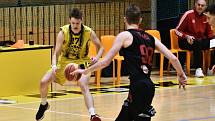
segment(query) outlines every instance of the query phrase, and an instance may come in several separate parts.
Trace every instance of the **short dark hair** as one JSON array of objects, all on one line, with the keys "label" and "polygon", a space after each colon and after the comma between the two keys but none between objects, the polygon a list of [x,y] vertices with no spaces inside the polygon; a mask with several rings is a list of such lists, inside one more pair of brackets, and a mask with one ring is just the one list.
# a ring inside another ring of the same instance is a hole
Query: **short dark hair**
[{"label": "short dark hair", "polygon": [[126,10],[125,16],[127,20],[128,23],[131,24],[138,24],[141,17],[141,12],[139,7],[133,4],[131,4],[131,6],[130,4]]},{"label": "short dark hair", "polygon": [[71,19],[73,17],[77,19],[82,19],[83,14],[82,13],[78,8],[74,8],[70,10],[69,17]]},{"label": "short dark hair", "polygon": [[[195,3],[198,3],[199,1],[200,0],[195,0]],[[208,2],[206,0],[203,1]]]},{"label": "short dark hair", "polygon": [[208,6],[206,10],[206,12],[208,12],[213,15],[215,15],[215,4],[212,4]]}]

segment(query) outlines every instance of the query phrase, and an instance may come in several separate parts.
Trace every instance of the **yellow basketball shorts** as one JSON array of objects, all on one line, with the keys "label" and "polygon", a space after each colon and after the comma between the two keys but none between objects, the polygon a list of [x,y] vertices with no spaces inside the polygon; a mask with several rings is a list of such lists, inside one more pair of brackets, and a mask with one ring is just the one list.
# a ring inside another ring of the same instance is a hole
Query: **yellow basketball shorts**
[{"label": "yellow basketball shorts", "polygon": [[[79,67],[83,68],[87,68],[89,66],[90,60],[91,59],[78,59],[80,60],[67,59],[63,58],[65,59],[62,59],[58,62],[57,67],[56,77],[55,80],[56,78],[55,82],[56,82],[61,85],[62,85],[67,81],[64,75],[64,70],[67,64],[71,63],[75,63],[79,65]],[[52,71],[51,67],[48,71],[49,72],[51,72]]]}]

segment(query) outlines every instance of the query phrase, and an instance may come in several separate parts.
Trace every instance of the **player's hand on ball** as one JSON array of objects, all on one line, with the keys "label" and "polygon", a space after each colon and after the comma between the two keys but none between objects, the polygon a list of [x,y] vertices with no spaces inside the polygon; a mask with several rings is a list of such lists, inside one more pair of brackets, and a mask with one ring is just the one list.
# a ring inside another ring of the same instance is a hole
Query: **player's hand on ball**
[{"label": "player's hand on ball", "polygon": [[65,78],[69,81],[77,81],[81,78],[81,74],[79,73],[70,74],[79,68],[79,65],[75,63],[70,63],[66,65],[64,69],[64,74]]},{"label": "player's hand on ball", "polygon": [[80,74],[84,74],[84,71],[86,70],[82,69],[76,69],[76,70],[70,73],[70,75]]}]

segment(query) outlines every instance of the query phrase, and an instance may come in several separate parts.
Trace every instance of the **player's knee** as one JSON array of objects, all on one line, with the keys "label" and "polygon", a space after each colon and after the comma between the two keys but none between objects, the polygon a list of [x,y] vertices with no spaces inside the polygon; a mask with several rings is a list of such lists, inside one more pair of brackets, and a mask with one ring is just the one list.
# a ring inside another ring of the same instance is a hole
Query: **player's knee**
[{"label": "player's knee", "polygon": [[88,85],[85,83],[80,83],[80,85],[79,85],[83,94],[84,93],[87,91],[88,91]]},{"label": "player's knee", "polygon": [[51,80],[51,75],[46,74],[42,79],[40,82],[40,85],[43,86],[48,85]]},{"label": "player's knee", "polygon": [[48,84],[48,80],[46,80],[42,79],[40,83],[41,87],[46,86]]}]

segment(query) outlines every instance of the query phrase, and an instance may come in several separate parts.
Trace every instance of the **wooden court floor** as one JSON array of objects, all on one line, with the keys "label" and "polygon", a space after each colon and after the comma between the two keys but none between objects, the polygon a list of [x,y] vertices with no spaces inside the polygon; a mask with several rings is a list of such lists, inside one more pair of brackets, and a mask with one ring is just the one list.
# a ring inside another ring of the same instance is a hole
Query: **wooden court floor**
[{"label": "wooden court floor", "polygon": [[[157,111],[156,116],[152,118],[152,121],[215,121],[215,76],[212,76],[199,79],[198,78],[190,77],[188,81],[188,85],[186,91],[180,90],[176,84],[176,76],[168,77],[163,78],[165,79],[159,79],[158,76],[153,76],[154,83],[157,85],[155,97],[153,103],[153,105]],[[46,112],[45,117],[42,121],[89,121],[89,116],[84,104],[83,96],[80,93],[80,89],[73,85],[74,86],[67,86],[63,87],[54,86],[56,91],[50,93],[49,97],[50,109]],[[123,101],[127,96],[127,81],[128,83],[127,77],[122,77],[123,84],[120,88],[116,88],[112,86],[111,82],[111,78],[102,78],[102,80],[106,80],[107,84],[103,83],[101,88],[95,88],[91,83],[91,91],[93,95],[95,103],[96,112],[100,115],[103,121],[114,121],[118,114],[121,108]],[[9,97],[3,97],[15,101],[17,102],[13,104],[0,104],[0,121],[35,121],[35,114],[39,105],[40,100],[38,94],[34,94],[32,95],[28,95]]]}]

